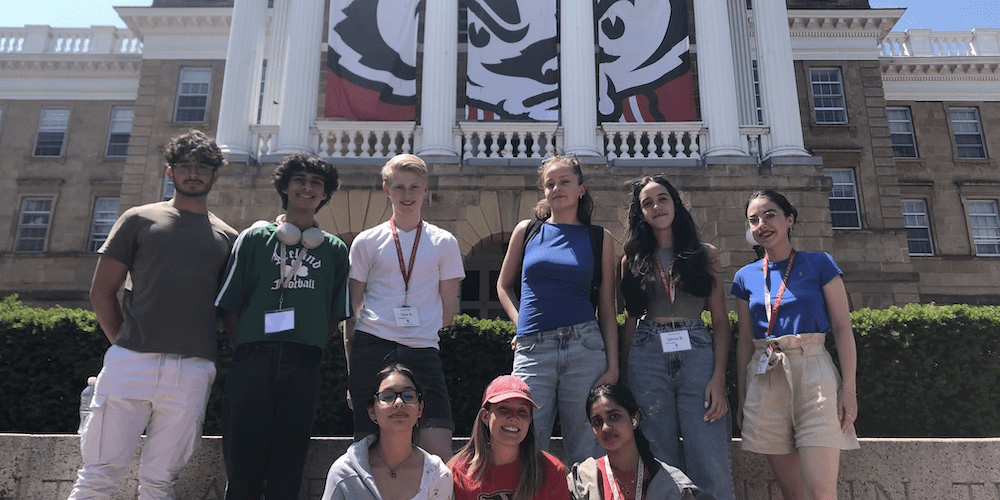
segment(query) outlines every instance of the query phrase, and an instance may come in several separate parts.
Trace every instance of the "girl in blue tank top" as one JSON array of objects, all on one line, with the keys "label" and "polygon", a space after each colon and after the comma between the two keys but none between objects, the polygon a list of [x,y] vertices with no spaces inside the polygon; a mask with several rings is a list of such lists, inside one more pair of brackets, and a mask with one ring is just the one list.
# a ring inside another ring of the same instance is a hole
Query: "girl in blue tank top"
[{"label": "girl in blue tank top", "polygon": [[589,226],[594,204],[583,182],[582,172],[578,161],[571,157],[554,157],[545,161],[539,169],[539,185],[545,196],[535,208],[535,218],[545,221],[525,246],[526,233],[531,220],[521,221],[514,229],[497,283],[499,299],[510,319],[518,325],[517,334],[512,343],[515,353],[513,374],[526,382],[540,408],[533,413],[533,420],[541,449],[547,449],[557,410],[559,414],[567,457],[571,463],[603,455],[603,450],[597,443],[586,417],[586,400],[591,388],[618,380],[617,329],[614,304],[614,250],[610,234],[605,229],[599,267],[601,274],[597,313],[590,299],[590,290],[595,266]]}]

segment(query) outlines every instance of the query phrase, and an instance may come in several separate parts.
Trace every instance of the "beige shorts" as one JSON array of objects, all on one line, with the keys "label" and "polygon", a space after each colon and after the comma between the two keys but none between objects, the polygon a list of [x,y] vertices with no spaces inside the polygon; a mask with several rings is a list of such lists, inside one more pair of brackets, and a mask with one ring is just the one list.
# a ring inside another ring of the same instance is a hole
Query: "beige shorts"
[{"label": "beige shorts", "polygon": [[843,434],[838,416],[837,399],[841,378],[824,343],[826,335],[819,333],[789,335],[769,340],[775,347],[766,373],[755,374],[761,356],[767,348],[768,340],[754,339],[755,351],[750,362],[745,368],[748,382],[743,410],[742,449],[763,454],[790,454],[800,447],[812,446],[834,448],[842,450],[857,449],[859,446],[853,425]]}]

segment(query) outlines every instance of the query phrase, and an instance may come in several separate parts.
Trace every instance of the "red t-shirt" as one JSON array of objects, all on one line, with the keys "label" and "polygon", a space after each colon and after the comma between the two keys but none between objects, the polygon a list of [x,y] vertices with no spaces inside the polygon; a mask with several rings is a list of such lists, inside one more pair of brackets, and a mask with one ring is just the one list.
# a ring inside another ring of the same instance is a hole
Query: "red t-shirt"
[{"label": "red t-shirt", "polygon": [[[608,478],[605,467],[607,456],[596,459],[599,481],[601,486],[602,498],[606,500],[613,499],[614,495],[611,488],[617,488],[621,499],[635,499],[635,483],[637,479],[637,472],[627,474],[623,474],[616,472],[616,480],[613,486]],[[647,475],[643,479],[643,491],[645,492],[652,478]],[[623,484],[628,485],[627,491],[621,487]]]},{"label": "red t-shirt", "polygon": [[[480,484],[468,475],[469,462],[457,463],[453,468],[453,473],[455,500],[511,500],[519,482],[520,470],[520,460],[508,464],[494,467],[484,482]],[[545,480],[538,492],[534,495],[534,499],[543,500],[569,500],[570,496],[566,480],[567,471],[561,462],[551,455],[541,451]]]}]

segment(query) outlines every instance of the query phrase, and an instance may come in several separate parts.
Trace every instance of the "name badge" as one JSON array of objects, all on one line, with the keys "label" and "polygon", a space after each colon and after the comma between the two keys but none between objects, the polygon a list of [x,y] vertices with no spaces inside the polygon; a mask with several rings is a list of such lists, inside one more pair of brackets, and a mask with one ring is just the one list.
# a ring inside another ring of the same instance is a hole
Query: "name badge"
[{"label": "name badge", "polygon": [[265,312],[264,321],[264,334],[271,334],[294,329],[295,327],[294,308],[287,308],[278,310],[270,311]]},{"label": "name badge", "polygon": [[757,366],[755,370],[755,375],[760,375],[766,373],[769,367],[770,363],[770,359],[773,352],[773,348],[770,344],[768,346],[759,358]]},{"label": "name badge", "polygon": [[397,307],[393,309],[396,322],[396,325],[400,327],[415,327],[420,326],[420,320],[418,314],[417,309],[413,307],[406,306],[402,307]]},{"label": "name badge", "polygon": [[676,330],[678,331],[664,332],[659,335],[664,353],[684,351],[692,349],[688,330]]}]

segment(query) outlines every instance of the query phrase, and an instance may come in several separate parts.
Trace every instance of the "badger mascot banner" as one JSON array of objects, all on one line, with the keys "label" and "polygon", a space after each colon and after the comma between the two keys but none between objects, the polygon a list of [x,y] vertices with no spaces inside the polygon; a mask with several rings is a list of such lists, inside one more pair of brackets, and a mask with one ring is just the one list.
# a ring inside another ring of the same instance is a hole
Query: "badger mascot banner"
[{"label": "badger mascot banner", "polygon": [[466,114],[468,120],[516,120],[557,121],[559,117],[559,79],[557,45],[556,0],[467,0],[468,16],[468,46],[466,94]]},{"label": "badger mascot banner", "polygon": [[689,52],[687,0],[597,0],[595,6],[599,46],[598,69],[598,110],[601,122],[672,122],[696,120]]},{"label": "badger mascot banner", "polygon": [[325,116],[367,121],[410,121],[415,119],[416,85],[416,58],[418,16],[422,0],[330,0],[329,39]]}]

